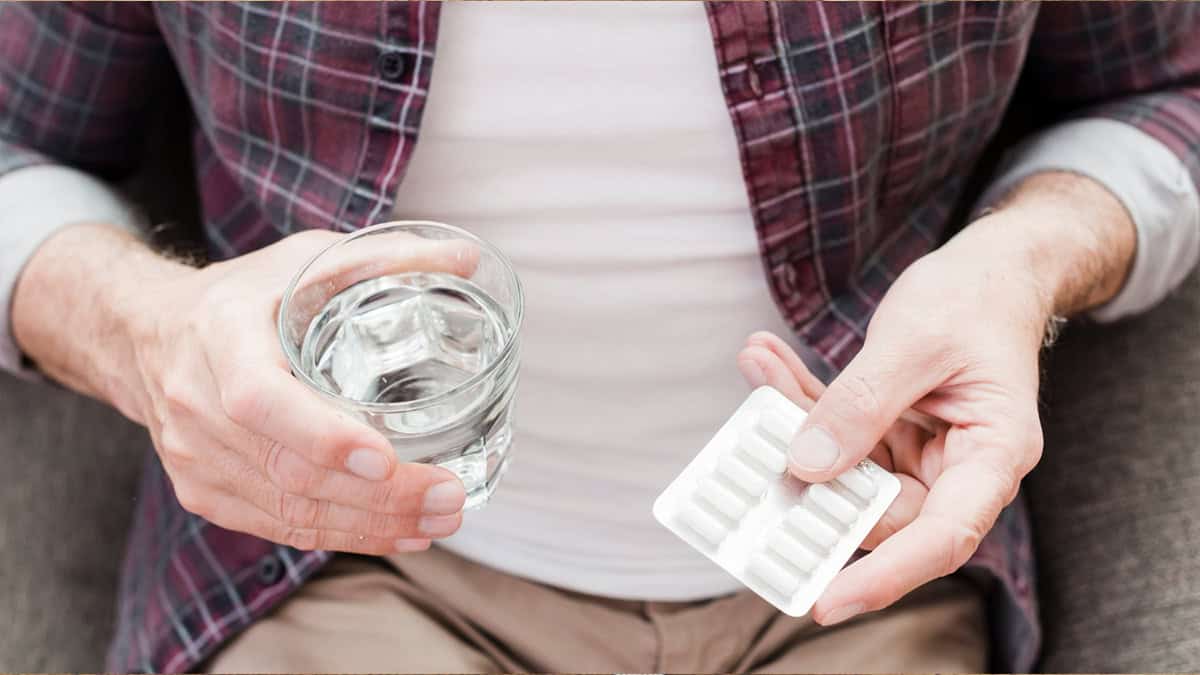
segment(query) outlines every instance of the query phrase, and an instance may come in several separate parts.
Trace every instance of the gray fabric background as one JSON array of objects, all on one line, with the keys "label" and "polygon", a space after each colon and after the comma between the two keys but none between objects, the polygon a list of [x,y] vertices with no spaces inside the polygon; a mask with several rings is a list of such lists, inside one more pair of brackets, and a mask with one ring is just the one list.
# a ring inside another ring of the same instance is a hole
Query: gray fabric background
[{"label": "gray fabric background", "polygon": [[1044,393],[1045,456],[1026,483],[1035,519],[1043,608],[1047,639],[1043,668],[1048,671],[1195,671],[1200,669],[1200,392],[1200,275],[1194,274],[1174,296],[1147,315],[1109,327],[1091,326],[1071,329],[1051,355]]}]

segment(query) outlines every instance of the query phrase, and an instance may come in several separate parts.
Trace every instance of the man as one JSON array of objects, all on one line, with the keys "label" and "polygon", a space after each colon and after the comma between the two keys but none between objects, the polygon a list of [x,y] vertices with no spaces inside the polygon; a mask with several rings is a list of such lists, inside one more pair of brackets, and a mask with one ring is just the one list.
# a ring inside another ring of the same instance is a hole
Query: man
[{"label": "man", "polygon": [[[989,642],[985,600],[1001,668],[1031,668],[1038,642],[1028,531],[1016,490],[1042,451],[1037,412],[1038,355],[1048,327],[1073,314],[1114,319],[1153,305],[1190,270],[1200,244],[1200,53],[1190,45],[1200,17],[1190,4],[889,4],[447,5],[416,3],[103,5],[0,5],[0,197],[11,332],[5,363],[107,401],[150,430],[157,452],[144,481],[128,553],[112,669],[477,670],[984,669]],[[529,290],[514,470],[486,509],[462,523],[462,486],[444,470],[397,463],[383,438],[327,408],[290,378],[271,327],[281,291],[300,265],[336,235],[301,230],[349,230],[392,217],[430,217],[464,225],[508,251]],[[791,471],[805,480],[825,480],[868,455],[899,474],[905,489],[866,543],[873,551],[843,570],[804,622],[780,616],[652,523],[648,504],[746,392],[731,374],[735,366],[751,385],[772,384],[812,411],[790,452]],[[156,255],[122,227],[131,221],[116,195],[97,179],[131,171],[146,104],[158,79],[178,74],[196,112],[196,168],[212,265],[196,270]],[[965,223],[953,221],[969,179],[1012,100],[1019,75],[1035,97],[1042,130],[1011,151]]]}]

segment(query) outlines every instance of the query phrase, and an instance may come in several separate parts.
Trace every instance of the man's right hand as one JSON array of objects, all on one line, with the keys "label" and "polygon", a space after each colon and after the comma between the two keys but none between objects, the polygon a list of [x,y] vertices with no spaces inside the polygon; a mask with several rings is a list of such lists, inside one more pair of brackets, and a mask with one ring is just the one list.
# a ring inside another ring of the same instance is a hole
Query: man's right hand
[{"label": "man's right hand", "polygon": [[[302,549],[322,549],[371,554],[421,550],[459,528],[465,495],[461,482],[450,472],[434,466],[398,463],[386,438],[323,400],[293,377],[280,346],[275,320],[283,290],[305,261],[339,237],[327,231],[302,232],[248,255],[197,269],[163,259],[111,227],[83,225],[68,228],[43,244],[24,270],[14,298],[13,329],[19,345],[51,376],[83,392],[107,400],[128,417],[146,426],[183,507],[217,525]],[[454,272],[472,260],[441,245],[419,242],[411,253],[416,266]]]}]

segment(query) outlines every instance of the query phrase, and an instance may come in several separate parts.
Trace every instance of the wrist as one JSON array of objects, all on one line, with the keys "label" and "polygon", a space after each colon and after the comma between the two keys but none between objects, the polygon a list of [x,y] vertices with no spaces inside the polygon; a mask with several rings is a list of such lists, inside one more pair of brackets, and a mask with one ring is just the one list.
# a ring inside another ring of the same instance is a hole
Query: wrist
[{"label": "wrist", "polygon": [[133,341],[146,317],[136,298],[154,291],[155,285],[176,265],[158,256],[124,229],[101,224],[83,224],[66,227],[45,241],[29,259],[14,289],[12,315],[13,335],[19,347],[46,375],[77,391],[110,402],[132,417],[129,405],[137,379]]},{"label": "wrist", "polygon": [[142,417],[136,403],[144,399],[143,365],[146,348],[152,349],[162,342],[161,320],[166,316],[185,309],[163,301],[171,294],[172,283],[194,273],[196,269],[164,257],[135,240],[122,256],[122,264],[127,266],[123,273],[114,275],[104,290],[104,314],[111,328],[112,342],[100,348],[103,353],[98,358],[107,366],[96,386],[102,390],[104,399],[130,417],[140,421]]},{"label": "wrist", "polygon": [[1108,302],[1121,290],[1131,269],[1136,249],[1136,229],[1132,219],[1120,201],[1102,185],[1087,177],[1057,172],[1037,174],[1020,183],[997,206],[992,216],[993,234],[1009,238],[1015,243],[1041,295],[1046,319],[1075,315]]}]

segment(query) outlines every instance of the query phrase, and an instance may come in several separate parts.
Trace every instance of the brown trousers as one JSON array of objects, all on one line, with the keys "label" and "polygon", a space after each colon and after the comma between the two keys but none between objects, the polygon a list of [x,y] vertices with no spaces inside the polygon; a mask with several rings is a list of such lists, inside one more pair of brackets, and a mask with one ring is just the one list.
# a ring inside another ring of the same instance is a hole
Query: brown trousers
[{"label": "brown trousers", "polygon": [[546,586],[488,568],[437,549],[388,559],[339,557],[276,611],[247,629],[209,663],[212,672],[482,672],[505,671],[576,672],[683,672],[740,671],[775,672],[981,672],[986,668],[987,634],[981,591],[962,578],[948,577],[926,585],[893,607],[827,629],[780,613],[748,591],[698,602],[655,602],[606,599]]}]

